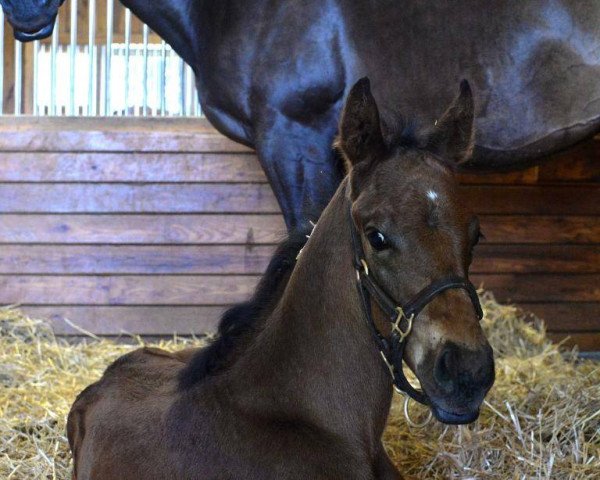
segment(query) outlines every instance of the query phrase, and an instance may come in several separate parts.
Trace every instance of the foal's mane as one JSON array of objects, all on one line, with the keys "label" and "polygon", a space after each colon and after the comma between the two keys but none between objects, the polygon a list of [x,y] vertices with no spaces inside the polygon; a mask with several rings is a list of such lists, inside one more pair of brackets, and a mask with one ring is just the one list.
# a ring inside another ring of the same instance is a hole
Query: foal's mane
[{"label": "foal's mane", "polygon": [[307,241],[307,235],[311,230],[296,230],[288,235],[278,246],[252,296],[249,300],[233,306],[224,313],[219,323],[217,336],[213,342],[196,353],[180,374],[179,381],[181,389],[188,389],[208,376],[221,372],[230,364],[235,354],[240,352],[257,331],[262,327],[263,321],[276,305],[287,285],[290,275],[294,268],[298,254]]},{"label": "foal's mane", "polygon": [[[223,371],[230,365],[262,326],[265,319],[280,299],[296,263],[296,257],[306,242],[310,229],[292,231],[278,246],[265,272],[250,299],[234,306],[225,312],[221,318],[216,339],[210,344],[196,353],[180,374],[179,382],[181,389],[188,389],[207,377]],[[387,148],[389,152],[401,149],[419,148],[420,140],[417,131],[417,125],[396,114],[387,112],[382,125]]]}]

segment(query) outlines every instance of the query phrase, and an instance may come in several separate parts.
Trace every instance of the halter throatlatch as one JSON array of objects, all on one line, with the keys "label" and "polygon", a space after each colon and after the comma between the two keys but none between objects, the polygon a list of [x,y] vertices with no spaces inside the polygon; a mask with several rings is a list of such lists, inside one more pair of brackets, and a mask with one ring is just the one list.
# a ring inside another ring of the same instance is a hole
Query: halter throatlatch
[{"label": "halter throatlatch", "polygon": [[[354,265],[357,276],[357,288],[368,326],[379,348],[383,361],[390,373],[395,389],[422,404],[429,405],[427,394],[412,387],[405,375],[403,369],[403,360],[407,337],[410,335],[414,321],[421,311],[436,297],[445,291],[451,289],[462,289],[467,292],[472,303],[478,318],[482,320],[483,314],[478,295],[472,283],[467,278],[451,275],[434,281],[420,291],[407,303],[401,304],[393,300],[374,280],[370,274],[360,239],[350,212],[349,218],[354,254]],[[373,319],[371,307],[372,296],[391,323],[391,335],[388,340],[378,329]]]}]

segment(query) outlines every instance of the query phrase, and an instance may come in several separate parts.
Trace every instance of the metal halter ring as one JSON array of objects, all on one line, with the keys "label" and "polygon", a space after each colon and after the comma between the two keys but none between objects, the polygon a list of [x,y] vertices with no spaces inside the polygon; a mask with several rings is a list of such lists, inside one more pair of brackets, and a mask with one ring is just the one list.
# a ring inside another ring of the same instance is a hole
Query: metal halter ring
[{"label": "metal halter ring", "polygon": [[[399,336],[399,341],[403,342],[405,338],[409,335],[412,329],[413,321],[415,315],[412,314],[408,317],[406,316],[404,310],[399,306],[395,308],[398,313],[395,321],[392,324],[392,333],[396,332]],[[405,332],[400,328],[400,324],[403,318],[407,320],[408,326]]]},{"label": "metal halter ring", "polygon": [[409,407],[410,402],[412,399],[407,395],[405,395],[404,406],[403,410],[405,418],[407,422],[411,427],[416,428],[423,428],[428,425],[431,421],[433,417],[432,411],[428,408],[428,414],[426,418],[422,422],[418,423],[412,420],[411,416],[410,418]]}]

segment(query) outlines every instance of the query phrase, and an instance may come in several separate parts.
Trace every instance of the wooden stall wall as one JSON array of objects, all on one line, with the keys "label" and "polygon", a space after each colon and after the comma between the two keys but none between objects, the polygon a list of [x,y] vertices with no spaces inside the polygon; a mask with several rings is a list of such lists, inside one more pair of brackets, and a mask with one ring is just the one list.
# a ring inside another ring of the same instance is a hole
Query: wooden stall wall
[{"label": "wooden stall wall", "polygon": [[[154,335],[211,331],[224,307],[248,296],[285,229],[278,207],[253,152],[220,136],[202,119],[57,119],[5,118],[0,120],[0,304],[20,304],[31,315],[51,318],[60,334],[78,333],[64,318],[87,330],[107,336],[127,332]],[[600,169],[598,159],[600,140],[593,140],[563,154],[539,168],[501,175],[462,176],[464,196],[480,216],[486,238],[477,249],[471,275],[475,283],[493,291],[501,302],[514,302],[546,319],[550,331],[559,338],[568,334],[585,350],[600,350]]]}]

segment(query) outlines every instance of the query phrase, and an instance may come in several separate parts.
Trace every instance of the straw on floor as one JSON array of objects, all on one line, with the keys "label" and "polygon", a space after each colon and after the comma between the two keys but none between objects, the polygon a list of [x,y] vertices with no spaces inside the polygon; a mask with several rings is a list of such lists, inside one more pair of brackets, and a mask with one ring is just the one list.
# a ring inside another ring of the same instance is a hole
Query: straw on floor
[{"label": "straw on floor", "polygon": [[[563,352],[548,340],[542,322],[526,323],[523,314],[513,307],[498,305],[489,293],[484,293],[483,303],[486,314],[484,325],[496,353],[497,379],[476,424],[463,427],[450,427],[434,422],[424,430],[408,427],[402,412],[403,399],[396,396],[385,436],[385,444],[394,461],[408,478],[515,479],[600,479],[600,363],[578,360],[573,352]],[[104,368],[117,357],[136,347],[104,339],[90,338],[82,342],[70,343],[55,337],[47,323],[25,317],[15,309],[0,309],[0,479],[71,479],[71,467],[65,434],[65,417],[76,394],[87,385],[99,378]],[[174,338],[159,344],[163,349],[178,349],[202,341]]]}]

